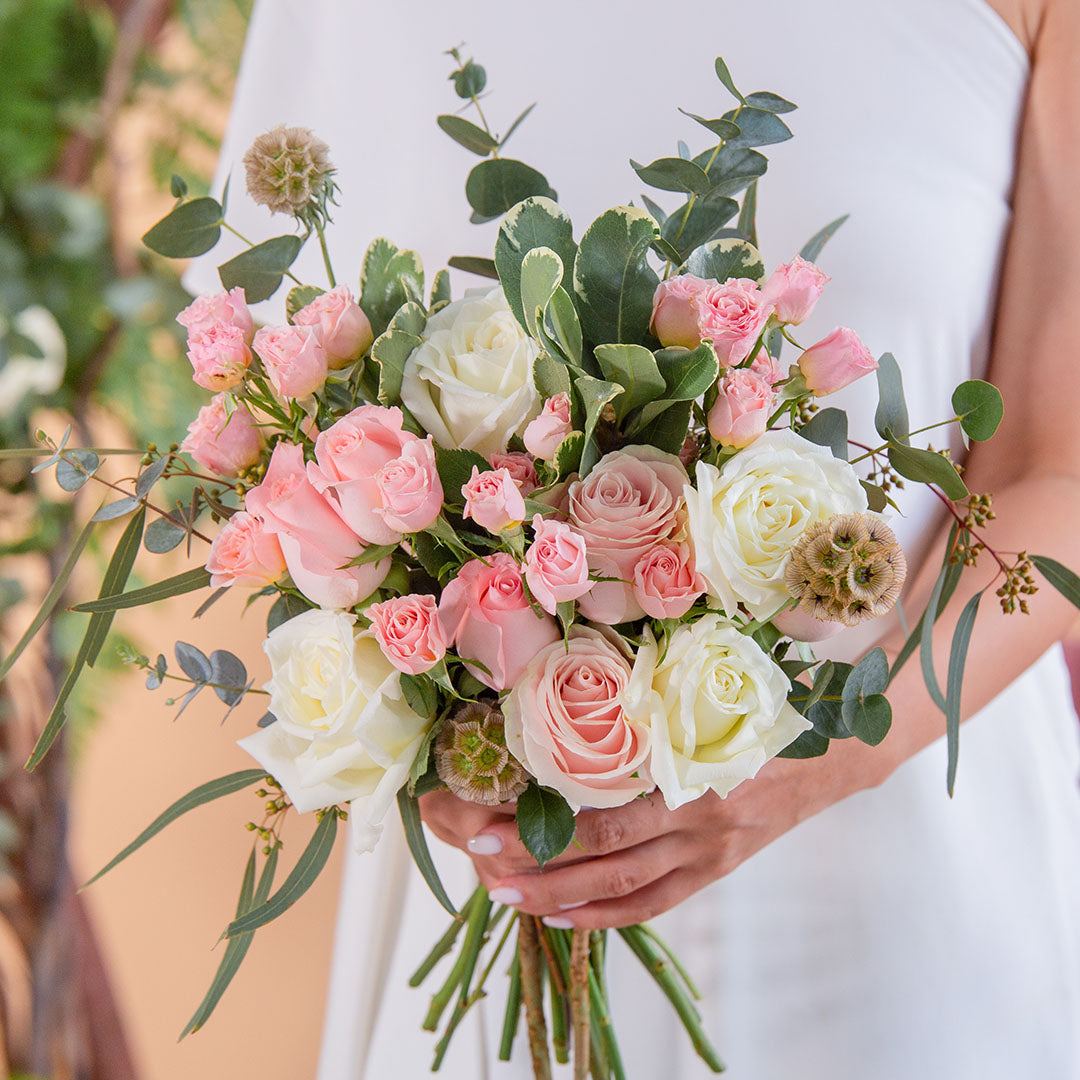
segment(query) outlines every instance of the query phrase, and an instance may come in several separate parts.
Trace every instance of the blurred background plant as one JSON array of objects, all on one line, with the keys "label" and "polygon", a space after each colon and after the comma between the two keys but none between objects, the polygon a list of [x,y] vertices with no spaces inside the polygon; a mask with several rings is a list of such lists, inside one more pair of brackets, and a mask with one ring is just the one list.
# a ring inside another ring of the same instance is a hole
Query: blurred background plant
[{"label": "blurred background plant", "polygon": [[[155,259],[138,243],[142,230],[170,207],[169,177],[180,172],[194,192],[205,191],[214,166],[250,8],[249,0],[0,0],[0,448],[0,639],[8,649],[54,577],[73,538],[74,519],[82,503],[30,470],[35,461],[12,451],[32,444],[38,427],[57,437],[71,424],[73,444],[135,446],[176,442],[203,399],[190,380],[175,315],[188,301],[173,266]],[[74,746],[60,747],[31,775],[22,769],[78,637],[78,617],[59,614],[0,691],[0,1075],[126,1080],[137,1075],[102,957],[69,867],[66,849],[70,759],[94,714],[93,688],[70,703]],[[103,666],[117,665],[116,641],[102,651]]]}]

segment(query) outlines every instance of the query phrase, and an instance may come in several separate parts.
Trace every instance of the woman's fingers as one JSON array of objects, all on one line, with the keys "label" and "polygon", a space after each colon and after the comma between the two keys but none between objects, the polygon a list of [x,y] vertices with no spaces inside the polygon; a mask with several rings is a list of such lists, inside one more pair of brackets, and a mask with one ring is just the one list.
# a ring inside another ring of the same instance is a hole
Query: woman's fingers
[{"label": "woman's fingers", "polygon": [[559,929],[581,928],[586,929],[605,929],[629,926],[648,921],[669,910],[700,889],[703,883],[695,872],[685,867],[679,867],[624,896],[597,901],[543,918],[546,924]]},{"label": "woman's fingers", "polygon": [[464,801],[446,791],[435,791],[421,797],[419,803],[423,820],[440,839],[460,849],[467,850],[467,840],[499,822],[506,820],[506,814],[498,809]]}]

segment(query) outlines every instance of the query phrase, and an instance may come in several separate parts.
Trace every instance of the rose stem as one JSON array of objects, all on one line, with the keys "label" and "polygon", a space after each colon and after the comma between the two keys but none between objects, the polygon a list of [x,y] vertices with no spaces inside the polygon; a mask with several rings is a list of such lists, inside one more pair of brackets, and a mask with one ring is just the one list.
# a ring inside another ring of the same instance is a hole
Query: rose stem
[{"label": "rose stem", "polygon": [[451,951],[473,905],[479,896],[483,886],[479,886],[463,907],[458,917],[452,922],[447,930],[409,980],[409,986],[414,987],[420,986],[433,969],[440,959]]},{"label": "rose stem", "polygon": [[519,953],[515,951],[509,974],[510,981],[508,990],[507,1003],[498,1058],[502,1061],[509,1061],[520,1018],[520,1012],[522,1000],[522,990]]},{"label": "rose stem", "polygon": [[570,970],[570,995],[573,1024],[574,1080],[588,1080],[590,1057],[590,1017],[589,984],[590,936],[587,930],[576,928],[572,932]]},{"label": "rose stem", "polygon": [[555,979],[550,979],[549,984],[549,991],[551,1010],[551,1024],[552,1034],[551,1041],[556,1063],[561,1064],[567,1064],[570,1060],[569,1041],[570,1019],[567,1014],[567,998],[560,995]]},{"label": "rose stem", "polygon": [[534,917],[526,916],[519,919],[518,951],[520,960],[521,986],[525,1009],[534,1076],[535,1080],[551,1080],[551,1067],[543,1005],[538,926]]},{"label": "rose stem", "polygon": [[651,939],[664,954],[670,962],[685,984],[687,989],[695,1001],[699,1001],[703,998],[701,992],[687,970],[663,939],[646,924],[641,924],[641,929],[644,934]]},{"label": "rose stem", "polygon": [[470,911],[467,923],[466,935],[462,950],[445,983],[433,997],[428,1013],[422,1026],[423,1030],[434,1031],[437,1027],[441,1016],[458,986],[462,986],[462,993],[467,994],[469,984],[483,940],[483,934],[487,924],[491,903],[485,889]]}]

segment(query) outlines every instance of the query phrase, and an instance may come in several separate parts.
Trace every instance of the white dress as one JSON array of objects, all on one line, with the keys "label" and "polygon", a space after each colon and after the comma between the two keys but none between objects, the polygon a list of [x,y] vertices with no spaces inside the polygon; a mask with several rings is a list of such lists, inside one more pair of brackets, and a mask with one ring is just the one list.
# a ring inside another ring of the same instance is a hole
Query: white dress
[{"label": "white dress", "polygon": [[[1022,45],[983,0],[721,0],[669,9],[633,0],[616,5],[560,0],[529,6],[475,0],[417,5],[316,0],[260,0],[254,16],[218,184],[255,133],[279,121],[310,125],[331,145],[343,194],[331,242],[339,278],[354,283],[365,244],[377,234],[420,250],[431,275],[452,254],[490,254],[496,226],[471,227],[462,186],[474,158],[439,132],[433,117],[457,109],[442,50],[460,42],[489,70],[488,116],[500,130],[528,103],[540,103],[510,144],[513,154],[544,171],[580,231],[604,208],[638,198],[642,189],[626,162],[671,154],[679,137],[700,148],[708,136],[675,108],[718,116],[731,104],[713,74],[713,58],[722,53],[743,90],[771,89],[797,102],[793,141],[766,149],[771,167],[759,190],[759,227],[767,266],[788,259],[824,222],[852,213],[820,260],[834,280],[799,339],[813,342],[839,322],[855,327],[875,353],[893,350],[904,370],[913,426],[944,418],[953,385],[985,369],[1001,252],[1009,221],[1015,140],[1030,68]],[[1063,663],[1056,647],[963,728],[956,797],[945,797],[945,745],[938,741],[901,767],[885,785],[845,800],[794,829],[738,869],[657,922],[702,982],[707,1026],[736,1080],[1076,1080],[1080,1072],[1080,746]],[[350,859],[345,880],[319,1080],[425,1076],[435,1040],[418,1030],[430,990],[410,991],[405,980],[446,923],[390,826],[378,852]],[[616,1026],[632,1080],[706,1076],[665,1001],[617,941],[610,950]],[[440,1074],[452,1080],[529,1076],[526,1053],[507,1066],[492,1061],[504,990],[499,986],[458,1035]],[[938,521],[935,499],[910,491],[898,529],[914,563]],[[247,203],[236,181],[228,214],[243,232],[269,236],[286,229]],[[436,849],[446,880],[458,899],[470,889],[470,866],[459,853]],[[845,395],[868,429],[877,391],[866,379]],[[301,256],[301,279],[324,281],[314,245]],[[193,286],[214,288],[212,264],[203,259],[190,273]],[[476,279],[457,278],[456,295]]]}]

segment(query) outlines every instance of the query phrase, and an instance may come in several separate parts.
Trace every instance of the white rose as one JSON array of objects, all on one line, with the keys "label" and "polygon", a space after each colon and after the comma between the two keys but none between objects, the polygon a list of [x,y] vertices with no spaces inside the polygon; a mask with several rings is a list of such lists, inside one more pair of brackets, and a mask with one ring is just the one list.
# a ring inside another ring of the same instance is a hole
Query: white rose
[{"label": "white rose", "polygon": [[522,434],[526,425],[539,414],[542,403],[533,383],[533,368],[539,349],[515,319],[499,286],[489,291],[453,302],[428,319],[421,343],[405,361],[401,391],[401,400],[435,441],[444,447],[472,449],[487,457],[505,450],[511,435]]},{"label": "white rose", "polygon": [[866,495],[852,466],[832,455],[829,449],[815,445],[788,430],[768,431],[725,463],[721,470],[699,461],[694,485],[685,489],[689,528],[697,559],[697,569],[728,616],[734,615],[740,600],[755,618],[770,616],[789,598],[784,583],[784,571],[794,545],[809,525],[837,514],[864,511],[867,507]]},{"label": "white rose", "polygon": [[287,621],[272,631],[263,645],[271,663],[272,678],[266,685],[275,722],[238,742],[276,779],[301,814],[348,801],[353,842],[357,851],[372,851],[381,833],[383,819],[405,781],[429,724],[408,706],[400,690],[400,672],[389,663],[371,632],[355,632],[353,615],[315,608]]},{"label": "white rose", "polygon": [[756,775],[758,769],[812,725],[787,702],[788,678],[753,640],[713,613],[690,624],[683,624],[673,633],[663,660],[647,627],[624,698],[624,710],[628,720],[650,723],[653,741],[649,769],[670,810],[702,796],[710,788],[723,797],[741,782]]}]

